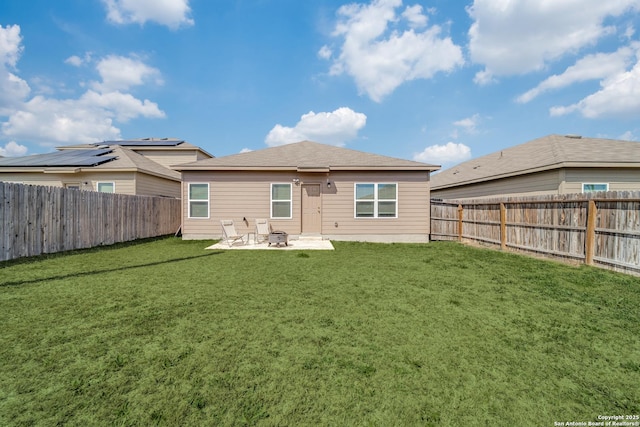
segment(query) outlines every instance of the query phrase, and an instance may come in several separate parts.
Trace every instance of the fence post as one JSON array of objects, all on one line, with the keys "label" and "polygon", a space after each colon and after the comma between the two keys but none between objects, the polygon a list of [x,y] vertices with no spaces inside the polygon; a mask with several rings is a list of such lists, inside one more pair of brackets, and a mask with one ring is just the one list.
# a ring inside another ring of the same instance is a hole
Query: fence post
[{"label": "fence post", "polygon": [[596,204],[594,200],[588,200],[587,224],[585,240],[585,263],[588,265],[593,265],[593,262],[595,250],[595,233],[596,223],[597,209]]},{"label": "fence post", "polygon": [[500,205],[500,231],[501,249],[504,250],[506,249],[506,243],[507,239],[506,232],[506,208],[505,203],[501,202]]},{"label": "fence post", "polygon": [[458,204],[458,241],[462,243],[463,227],[463,209],[462,204]]}]

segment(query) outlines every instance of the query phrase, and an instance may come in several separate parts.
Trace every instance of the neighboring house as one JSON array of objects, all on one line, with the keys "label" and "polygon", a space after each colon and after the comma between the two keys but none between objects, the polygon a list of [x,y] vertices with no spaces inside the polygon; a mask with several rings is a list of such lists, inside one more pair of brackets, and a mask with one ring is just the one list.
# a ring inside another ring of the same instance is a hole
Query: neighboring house
[{"label": "neighboring house", "polygon": [[169,167],[173,165],[214,157],[198,147],[178,139],[157,139],[147,138],[58,147],[57,152],[19,157],[7,157],[0,159],[0,181],[16,182],[25,184],[54,186],[135,195],[147,195],[179,198],[181,194],[180,174]]},{"label": "neighboring house", "polygon": [[404,160],[311,142],[304,141],[292,144],[185,164],[174,168],[182,172],[183,188],[183,210],[182,233],[185,239],[220,238],[222,231],[220,221],[230,219],[235,221],[237,231],[241,233],[254,232],[255,218],[267,218],[273,230],[285,231],[291,235],[317,235],[337,240],[386,241],[428,241],[430,219],[430,173],[440,167],[413,161]]},{"label": "neighboring house", "polygon": [[606,139],[581,137],[576,135],[550,135],[462,163],[432,176],[431,196],[435,198],[445,199],[478,198],[482,197],[563,194],[597,191],[640,191],[640,143]]}]

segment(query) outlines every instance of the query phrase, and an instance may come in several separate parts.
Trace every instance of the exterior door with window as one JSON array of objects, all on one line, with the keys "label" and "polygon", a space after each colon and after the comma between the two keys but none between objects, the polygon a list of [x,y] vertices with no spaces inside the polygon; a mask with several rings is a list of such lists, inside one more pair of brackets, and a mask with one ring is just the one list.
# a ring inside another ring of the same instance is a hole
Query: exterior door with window
[{"label": "exterior door with window", "polygon": [[317,234],[321,233],[321,197],[320,184],[302,184],[302,233]]}]

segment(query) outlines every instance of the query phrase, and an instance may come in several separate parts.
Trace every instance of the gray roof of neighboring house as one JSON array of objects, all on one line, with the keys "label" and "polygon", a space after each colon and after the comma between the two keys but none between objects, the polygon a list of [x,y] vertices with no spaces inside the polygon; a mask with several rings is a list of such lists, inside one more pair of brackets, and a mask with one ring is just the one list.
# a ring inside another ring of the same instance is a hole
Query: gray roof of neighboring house
[{"label": "gray roof of neighboring house", "polygon": [[133,170],[178,181],[181,179],[180,173],[165,167],[127,148],[116,145],[110,148],[78,149],[66,149],[51,153],[17,157],[0,158],[0,172],[7,171],[64,171],[78,169],[78,172],[99,171],[114,171]]},{"label": "gray roof of neighboring house", "polygon": [[165,167],[128,148],[117,146],[113,146],[113,153],[117,156],[117,160],[109,163],[101,164],[91,169],[96,171],[109,170],[133,170],[133,169],[153,175],[160,176],[174,180],[181,180],[181,174],[171,169]]},{"label": "gray roof of neighboring house", "polygon": [[58,150],[81,149],[106,148],[107,147],[117,145],[130,148],[137,151],[156,150],[165,151],[175,151],[192,150],[199,151],[209,157],[215,157],[201,148],[186,141],[174,138],[141,138],[139,139],[117,140],[94,143],[71,145],[56,147]]},{"label": "gray roof of neighboring house", "polygon": [[595,138],[589,138],[572,135],[549,135],[456,165],[439,173],[432,175],[431,180],[431,189],[435,190],[538,172],[565,167],[640,167],[640,142],[635,142]]},{"label": "gray roof of neighboring house", "polygon": [[174,166],[174,169],[182,171],[193,170],[288,170],[311,171],[348,170],[400,170],[431,171],[439,169],[439,166],[363,152],[309,141],[303,141],[291,144],[221,157],[202,160],[195,162]]}]

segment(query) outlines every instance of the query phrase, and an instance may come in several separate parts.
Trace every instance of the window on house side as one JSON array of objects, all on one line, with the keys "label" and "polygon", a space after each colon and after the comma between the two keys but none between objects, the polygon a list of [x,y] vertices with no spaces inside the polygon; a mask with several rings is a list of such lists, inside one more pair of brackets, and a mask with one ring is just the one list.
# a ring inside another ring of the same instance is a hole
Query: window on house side
[{"label": "window on house side", "polygon": [[209,218],[209,183],[189,183],[188,190],[188,202],[189,212],[188,214],[189,218]]},{"label": "window on house side", "polygon": [[98,192],[113,193],[115,193],[115,183],[113,182],[97,182],[96,187]]},{"label": "window on house side", "polygon": [[292,188],[291,184],[271,184],[271,218],[277,218],[288,219],[292,218]]},{"label": "window on house side", "polygon": [[397,183],[355,183],[355,195],[354,199],[355,209],[355,218],[397,218]]},{"label": "window on house side", "polygon": [[608,183],[583,183],[582,186],[582,193],[591,192],[608,191]]}]

